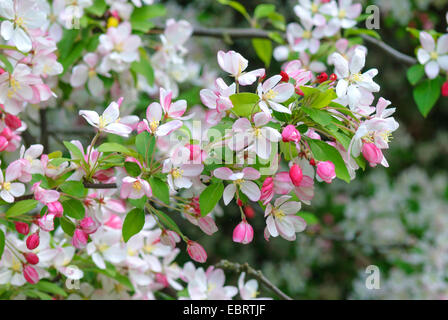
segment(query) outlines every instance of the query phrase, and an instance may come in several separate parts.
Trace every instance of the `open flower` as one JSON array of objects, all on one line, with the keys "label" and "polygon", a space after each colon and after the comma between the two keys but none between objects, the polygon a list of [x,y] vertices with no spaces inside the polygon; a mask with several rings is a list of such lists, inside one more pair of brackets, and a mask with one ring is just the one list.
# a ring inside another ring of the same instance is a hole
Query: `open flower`
[{"label": "open flower", "polygon": [[16,180],[19,176],[21,172],[17,168],[16,166],[8,166],[4,177],[2,170],[0,170],[0,197],[5,201],[9,203],[14,202],[14,198],[21,196],[25,193],[25,188],[24,184],[15,182],[10,182]]},{"label": "open flower", "polygon": [[87,86],[91,94],[100,98],[103,94],[104,88],[104,84],[100,79],[97,74],[96,67],[98,63],[98,55],[95,53],[87,53],[83,58],[84,63],[77,65],[73,67],[72,74],[70,78],[70,83],[74,88],[84,86],[87,81]]},{"label": "open flower", "polygon": [[279,235],[285,239],[293,242],[296,238],[295,233],[304,231],[306,227],[306,222],[300,217],[295,214],[301,209],[301,203],[294,201],[288,201],[292,196],[284,195],[275,200],[273,207],[270,203],[266,206],[265,214],[266,220],[266,227],[265,234],[275,237]]},{"label": "open flower", "polygon": [[232,183],[227,185],[225,189],[224,188],[223,198],[225,205],[228,205],[234,197],[237,190],[237,186],[240,188],[241,192],[245,194],[251,201],[257,201],[260,199],[261,193],[259,188],[257,184],[250,180],[256,180],[260,178],[260,173],[255,169],[248,167],[244,168],[241,172],[234,173],[231,169],[225,167],[221,167],[214,170],[213,175],[219,179],[232,181]]},{"label": "open flower", "polygon": [[20,51],[29,52],[32,48],[32,41],[29,32],[29,30],[40,28],[45,23],[46,15],[43,11],[37,9],[35,5],[35,1],[27,0],[2,0],[0,3],[0,16],[6,19],[1,24],[1,36],[6,40],[12,40],[14,44]]},{"label": "open flower", "polygon": [[294,93],[294,86],[289,83],[283,83],[279,84],[282,78],[280,75],[275,75],[262,83],[258,85],[257,92],[260,98],[259,105],[262,111],[268,115],[270,115],[271,111],[269,107],[276,111],[291,114],[291,111],[286,107],[280,104],[280,103],[284,102],[290,98]]},{"label": "open flower", "polygon": [[428,78],[432,79],[436,77],[439,73],[441,69],[448,70],[448,35],[444,35],[440,37],[437,41],[437,46],[433,38],[428,32],[422,31],[419,36],[422,48],[418,49],[417,54],[418,61],[425,66],[425,72]]},{"label": "open flower", "polygon": [[148,197],[152,197],[152,191],[150,186],[147,181],[140,178],[139,177],[135,178],[128,176],[123,179],[120,193],[120,197],[124,199],[128,198],[133,199],[139,199],[145,195]]},{"label": "open flower", "polygon": [[116,102],[112,102],[106,109],[100,117],[97,112],[88,110],[80,110],[79,114],[84,117],[89,124],[99,129],[99,131],[115,134],[126,137],[132,132],[132,129],[128,126],[124,124],[120,123],[119,112],[119,104]]},{"label": "open flower", "polygon": [[255,82],[257,77],[265,76],[265,69],[261,68],[248,72],[242,72],[247,68],[248,64],[248,60],[244,58],[241,54],[231,50],[227,52],[219,51],[217,55],[218,63],[221,68],[235,78],[236,81],[241,85],[249,85]]},{"label": "open flower", "polygon": [[269,159],[271,154],[271,142],[279,142],[281,139],[281,134],[275,129],[266,125],[270,120],[271,118],[266,116],[262,111],[254,115],[254,127],[247,118],[239,118],[233,125],[232,129],[234,133],[234,137],[229,142],[229,148],[236,151],[239,151],[248,146],[250,150],[254,150],[259,157],[263,159]]}]

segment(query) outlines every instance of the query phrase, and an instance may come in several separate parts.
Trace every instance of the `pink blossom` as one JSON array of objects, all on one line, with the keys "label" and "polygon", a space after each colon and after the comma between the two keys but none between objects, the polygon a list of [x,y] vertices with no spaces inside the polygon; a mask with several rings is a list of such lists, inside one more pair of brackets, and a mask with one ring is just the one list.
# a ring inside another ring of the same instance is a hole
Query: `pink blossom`
[{"label": "pink blossom", "polygon": [[35,183],[34,184],[31,189],[34,193],[34,198],[38,201],[45,205],[48,203],[54,202],[58,200],[60,196],[59,192],[55,190],[48,190],[41,187],[40,188],[41,181]]},{"label": "pink blossom", "polygon": [[248,60],[244,58],[241,54],[231,50],[227,52],[221,51],[218,52],[217,57],[219,66],[226,72],[233,76],[238,83],[243,86],[251,84],[255,82],[257,77],[261,77],[265,75],[265,71],[263,68],[259,69],[249,72],[244,72],[248,65]]},{"label": "pink blossom", "polygon": [[330,161],[322,161],[317,164],[317,168],[316,172],[319,180],[319,178],[327,183],[331,183],[334,178],[336,178],[335,167],[335,165]]},{"label": "pink blossom", "polygon": [[364,143],[362,149],[362,153],[364,157],[369,163],[370,167],[375,167],[376,165],[381,163],[383,159],[383,155],[381,149],[378,148],[375,144],[371,143]]},{"label": "pink blossom", "polygon": [[278,112],[286,113],[291,114],[291,111],[286,107],[280,104],[284,102],[290,98],[294,93],[294,86],[290,83],[279,83],[282,78],[280,75],[276,75],[263,82],[258,85],[257,92],[260,98],[259,106],[264,113],[269,116],[272,112],[270,108]]},{"label": "pink blossom", "polygon": [[84,217],[79,223],[79,225],[82,231],[88,235],[97,232],[95,231],[99,228],[99,224],[91,217]]},{"label": "pink blossom", "polygon": [[63,208],[61,203],[58,201],[53,201],[55,202],[51,202],[47,203],[48,211],[49,214],[52,214],[56,216],[54,217],[62,217],[63,212]]},{"label": "pink blossom", "polygon": [[123,179],[120,193],[120,197],[124,199],[128,198],[133,199],[139,199],[145,195],[148,197],[152,197],[152,191],[148,181],[142,179],[138,177],[136,178],[128,176]]},{"label": "pink blossom", "polygon": [[295,164],[293,164],[290,169],[289,171],[289,175],[294,186],[300,186],[303,176],[302,170],[299,165]]},{"label": "pink blossom", "polygon": [[187,245],[187,251],[189,255],[193,260],[198,262],[203,263],[207,260],[207,254],[203,247],[198,243],[194,241],[190,240],[188,240]]},{"label": "pink blossom", "polygon": [[295,127],[294,125],[288,125],[283,129],[282,134],[282,141],[285,142],[299,142],[301,138],[301,136],[299,132]]},{"label": "pink blossom", "polygon": [[250,243],[253,239],[254,233],[254,231],[252,227],[246,220],[243,220],[234,228],[233,233],[233,241],[239,243],[246,244]]},{"label": "pink blossom", "polygon": [[27,237],[26,241],[26,245],[29,250],[32,250],[38,247],[40,242],[40,238],[38,233],[34,233]]},{"label": "pink blossom", "polygon": [[214,170],[213,175],[219,179],[232,181],[232,183],[227,185],[224,190],[223,198],[225,205],[228,205],[235,195],[237,191],[237,187],[252,201],[257,201],[260,199],[261,193],[259,188],[257,184],[250,180],[256,180],[260,178],[260,173],[255,169],[248,167],[244,168],[242,171],[234,173],[231,169],[225,167],[221,167]]},{"label": "pink blossom", "polygon": [[35,268],[29,265],[25,265],[23,269],[23,275],[27,282],[31,284],[36,284],[38,281],[39,283],[39,275]]},{"label": "pink blossom", "polygon": [[38,219],[38,224],[41,229],[47,232],[53,231],[54,229],[54,221],[55,215],[53,214],[47,213],[42,217]]},{"label": "pink blossom", "polygon": [[176,232],[169,230],[163,229],[160,238],[161,243],[165,245],[170,246],[173,250],[176,246],[176,243],[180,242],[181,238],[180,237]]},{"label": "pink blossom", "polygon": [[261,191],[260,201],[263,201],[264,206],[265,205],[271,201],[274,195],[274,179],[271,177],[267,177],[264,181],[262,186]]},{"label": "pink blossom", "polygon": [[75,248],[80,249],[84,248],[86,245],[88,240],[88,236],[83,230],[79,229],[75,229],[72,239],[71,243]]}]

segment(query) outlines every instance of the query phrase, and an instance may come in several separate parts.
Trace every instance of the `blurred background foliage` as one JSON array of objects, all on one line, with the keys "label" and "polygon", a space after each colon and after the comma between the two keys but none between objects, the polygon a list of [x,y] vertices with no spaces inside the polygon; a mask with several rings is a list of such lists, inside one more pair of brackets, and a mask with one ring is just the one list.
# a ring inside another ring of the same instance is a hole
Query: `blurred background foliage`
[{"label": "blurred background foliage", "polygon": [[[381,95],[390,101],[397,110],[395,115],[401,126],[387,154],[391,168],[369,168],[364,172],[359,172],[356,180],[350,184],[339,181],[330,185],[320,184],[316,190],[316,197],[311,206],[305,206],[302,210],[312,213],[315,221],[293,242],[272,238],[269,243],[264,240],[262,231],[265,225],[262,212],[257,208],[251,222],[257,232],[253,242],[247,246],[231,242],[232,231],[239,218],[238,207],[230,205],[224,208],[226,214],[216,220],[221,231],[210,237],[205,235],[197,228],[190,236],[201,241],[209,254],[211,263],[217,263],[221,257],[239,263],[247,262],[261,271],[285,292],[296,299],[396,298],[444,298],[448,293],[448,244],[448,188],[447,184],[448,152],[448,98],[442,96],[426,119],[420,114],[412,97],[412,88],[406,78],[407,65],[397,62],[377,47],[367,44],[368,50],[366,69],[377,67],[379,72],[375,79],[381,86]],[[379,6],[381,14],[381,26],[378,32],[386,43],[402,52],[412,56],[419,42],[406,31],[406,26],[445,32],[447,25],[445,14],[448,10],[448,0],[375,0],[363,2],[365,8],[369,3]],[[196,25],[207,27],[251,27],[240,13],[215,1],[178,1],[165,1],[169,16],[185,19]],[[249,39],[227,40],[196,37],[190,47],[192,57],[200,57],[206,66],[216,66],[216,52],[223,46],[241,52],[250,61],[251,69],[265,66],[256,54]],[[379,265],[381,272],[381,290],[367,290],[364,285],[365,269],[370,264]],[[296,0],[266,0],[262,3],[272,3],[285,18],[286,23],[297,21],[292,9]],[[181,96],[188,99],[190,105],[198,103],[198,88],[190,87],[181,89]],[[250,14],[261,1],[245,0],[244,5]],[[279,73],[281,65],[273,59],[267,74]],[[270,24],[260,26],[272,30]],[[270,294],[262,289],[262,294]],[[228,274],[235,279],[237,275]]]}]

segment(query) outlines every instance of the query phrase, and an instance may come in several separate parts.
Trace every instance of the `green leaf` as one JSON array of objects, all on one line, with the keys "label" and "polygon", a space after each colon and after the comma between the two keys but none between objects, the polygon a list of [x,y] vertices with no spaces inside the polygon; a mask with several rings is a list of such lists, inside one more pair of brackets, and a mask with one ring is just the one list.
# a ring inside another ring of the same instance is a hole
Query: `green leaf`
[{"label": "green leaf", "polygon": [[154,82],[154,71],[149,59],[144,49],[140,49],[140,60],[136,61],[131,64],[131,70],[136,73],[143,75],[146,79],[148,83],[148,84],[152,86]]},{"label": "green leaf", "polygon": [[124,166],[127,172],[130,176],[135,177],[139,176],[141,174],[141,170],[139,165],[137,163],[129,161],[124,162]]},{"label": "green leaf", "polygon": [[423,76],[425,72],[424,70],[424,66],[419,64],[415,64],[417,65],[414,65],[408,69],[406,74],[407,76],[407,78],[411,85],[415,85],[420,81]]},{"label": "green leaf", "polygon": [[236,1],[222,0],[217,0],[222,4],[227,5],[231,7],[240,13],[249,21],[251,20],[250,16],[244,6],[240,3]]},{"label": "green leaf", "polygon": [[3,252],[4,252],[5,242],[5,237],[4,233],[0,228],[0,260],[1,260]]},{"label": "green leaf", "polygon": [[60,220],[60,224],[63,231],[68,235],[72,237],[74,233],[76,227],[71,220],[70,220],[65,216],[63,216]]},{"label": "green leaf", "polygon": [[164,16],[166,13],[166,9],[163,5],[159,4],[155,4],[153,5],[145,5],[139,8],[134,8],[134,9],[130,18],[131,25],[133,30],[140,31],[146,33],[155,25],[148,20],[157,17]]},{"label": "green leaf", "polygon": [[124,241],[126,242],[134,235],[140,232],[142,229],[145,223],[145,217],[144,210],[137,208],[135,208],[129,212],[126,216],[123,224],[122,233]]},{"label": "green leaf", "polygon": [[309,108],[304,106],[300,108],[302,110],[308,115],[309,115],[312,120],[324,127],[332,123],[333,119],[333,117],[327,112],[322,110],[311,108]]},{"label": "green leaf", "polygon": [[233,106],[232,111],[239,116],[246,117],[250,116],[251,114],[260,111],[258,104],[260,100],[259,96],[257,94],[246,92],[242,93],[234,94],[229,97],[232,102]]},{"label": "green leaf", "polygon": [[268,16],[269,16],[270,13],[275,12],[275,5],[271,4],[261,4],[257,6],[254,11],[254,17],[257,19],[264,18]]},{"label": "green leaf", "polygon": [[284,16],[279,13],[275,12],[271,12],[268,16],[269,20],[274,27],[282,31],[285,31],[286,27],[285,26],[285,20]]},{"label": "green leaf", "polygon": [[338,97],[333,89],[329,89],[322,91],[317,88],[314,88],[302,86],[300,88],[304,94],[304,105],[313,108],[319,109],[328,106],[333,100]]},{"label": "green leaf", "polygon": [[54,283],[49,282],[44,280],[42,280],[35,284],[35,288],[39,289],[41,291],[57,295],[65,297],[67,296],[67,293],[58,285]]},{"label": "green leaf", "polygon": [[87,8],[86,7],[86,11],[90,13],[99,17],[103,16],[103,15],[107,8],[107,4],[106,4],[105,0],[94,0],[94,1],[93,5]]},{"label": "green leaf", "polygon": [[424,117],[426,117],[433,107],[439,98],[442,83],[439,77],[431,80],[429,79],[423,81],[416,86],[413,91],[413,96],[419,110]]},{"label": "green leaf", "polygon": [[344,38],[346,38],[351,36],[362,35],[362,34],[370,36],[375,38],[379,40],[381,40],[381,36],[375,30],[360,28],[352,28],[350,29],[346,29],[344,32]]},{"label": "green leaf", "polygon": [[18,216],[22,214],[26,213],[32,210],[37,206],[38,202],[38,201],[31,199],[27,200],[23,200],[16,203],[7,210],[5,214],[7,218]]},{"label": "green leaf", "polygon": [[117,152],[121,153],[128,154],[132,153],[129,149],[121,144],[112,142],[107,142],[100,145],[97,150],[100,152]]},{"label": "green leaf", "polygon": [[62,38],[57,44],[59,55],[63,57],[67,56],[72,48],[74,43],[80,32],[80,30],[78,29],[64,29]]},{"label": "green leaf", "polygon": [[336,176],[341,179],[349,183],[351,179],[344,161],[338,150],[331,146],[325,142],[320,140],[311,139],[306,137],[304,137],[308,143],[315,159],[321,161],[331,161],[335,166]]},{"label": "green leaf", "polygon": [[87,192],[87,190],[84,186],[84,184],[80,181],[65,181],[64,183],[60,185],[60,189],[65,193],[73,196],[81,198],[86,196]]},{"label": "green leaf", "polygon": [[64,210],[64,214],[75,219],[80,220],[84,218],[85,214],[85,208],[82,202],[78,200],[74,199],[70,199],[62,202],[63,210]]},{"label": "green leaf", "polygon": [[84,49],[86,45],[85,41],[80,41],[76,43],[67,56],[61,56],[60,62],[63,67],[63,72],[61,76],[68,70],[70,66],[74,65],[81,57]]},{"label": "green leaf", "polygon": [[171,230],[176,232],[180,235],[182,235],[182,233],[177,225],[168,215],[161,211],[157,210],[153,210],[153,211],[158,218],[161,223]]},{"label": "green leaf", "polygon": [[73,154],[71,155],[75,157],[78,159],[84,159],[84,157],[80,149],[77,147],[72,143],[67,141],[63,141],[63,143],[68,150]]},{"label": "green leaf", "polygon": [[218,182],[220,183],[215,183],[208,186],[204,189],[200,195],[199,200],[201,215],[205,216],[212,211],[218,202],[221,198],[223,194],[224,188],[224,186],[222,182]]},{"label": "green leaf", "polygon": [[253,40],[252,38],[252,44],[255,50],[257,55],[264,63],[266,67],[269,67],[271,61],[272,53],[272,44],[271,40],[267,39],[254,38]]},{"label": "green leaf", "polygon": [[315,225],[319,223],[319,221],[316,216],[312,213],[303,211],[299,211],[296,215],[304,219],[308,226],[309,225]]},{"label": "green leaf", "polygon": [[155,142],[155,137],[148,132],[144,131],[142,132],[136,136],[135,145],[138,152],[143,158],[148,165],[149,165],[149,160],[154,150]]},{"label": "green leaf", "polygon": [[158,199],[167,204],[170,204],[169,189],[168,184],[164,182],[160,179],[155,177],[151,177],[149,180],[153,195],[154,196]]}]

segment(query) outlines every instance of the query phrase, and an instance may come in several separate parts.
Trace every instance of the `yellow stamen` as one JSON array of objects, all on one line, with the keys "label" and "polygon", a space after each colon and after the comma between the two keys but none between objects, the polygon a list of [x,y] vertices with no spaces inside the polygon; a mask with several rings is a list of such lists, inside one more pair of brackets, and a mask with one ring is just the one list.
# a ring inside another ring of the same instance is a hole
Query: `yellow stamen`
[{"label": "yellow stamen", "polygon": [[286,215],[283,211],[278,209],[274,208],[272,212],[272,213],[276,219],[282,220]]},{"label": "yellow stamen", "polygon": [[154,132],[157,130],[159,123],[159,121],[156,121],[154,120],[150,122],[150,129],[153,133]]},{"label": "yellow stamen", "polygon": [[270,90],[266,93],[264,94],[264,98],[267,100],[271,100],[275,98],[276,97],[278,93],[271,89],[272,90]]},{"label": "yellow stamen", "polygon": [[174,179],[181,178],[183,174],[183,170],[179,169],[173,169],[171,173]]},{"label": "yellow stamen", "polygon": [[9,191],[11,188],[11,183],[9,182],[4,182],[3,185],[3,189],[7,191]]},{"label": "yellow stamen", "polygon": [[431,52],[430,56],[432,60],[437,60],[438,57],[438,53],[434,51],[432,52]]},{"label": "yellow stamen", "polygon": [[305,30],[302,35],[303,38],[305,39],[309,39],[313,36],[312,35],[311,31],[307,30]]},{"label": "yellow stamen", "polygon": [[107,22],[107,28],[113,27],[117,27],[119,25],[119,21],[118,19],[114,17],[110,17]]},{"label": "yellow stamen", "polygon": [[346,14],[346,11],[343,9],[342,8],[339,12],[338,17],[341,19],[345,18]]},{"label": "yellow stamen", "polygon": [[132,186],[135,190],[140,191],[142,189],[142,185],[140,181],[138,181],[138,180],[134,182]]}]

